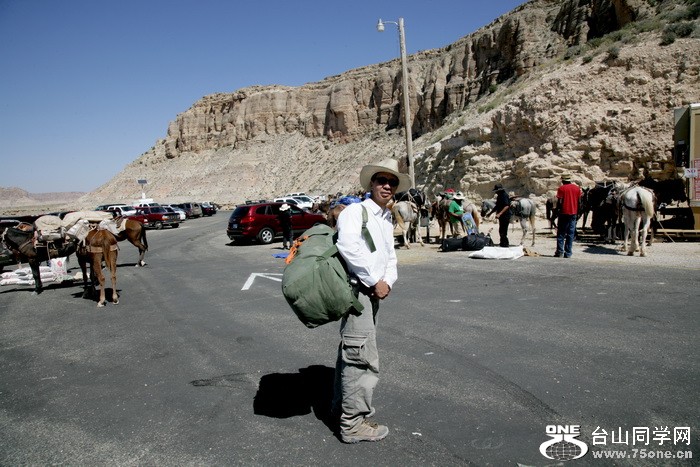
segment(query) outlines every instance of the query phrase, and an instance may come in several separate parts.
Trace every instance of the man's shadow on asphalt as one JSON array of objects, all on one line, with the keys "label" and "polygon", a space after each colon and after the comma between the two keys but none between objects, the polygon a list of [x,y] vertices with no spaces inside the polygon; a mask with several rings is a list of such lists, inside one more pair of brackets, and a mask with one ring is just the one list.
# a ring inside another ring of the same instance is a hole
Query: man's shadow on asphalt
[{"label": "man's shadow on asphalt", "polygon": [[337,423],[332,420],[331,411],[335,369],[320,365],[314,365],[300,369],[298,373],[274,373],[265,375],[260,379],[258,391],[254,399],[254,414],[277,418],[286,418],[305,415],[313,411],[314,415],[335,432]]}]

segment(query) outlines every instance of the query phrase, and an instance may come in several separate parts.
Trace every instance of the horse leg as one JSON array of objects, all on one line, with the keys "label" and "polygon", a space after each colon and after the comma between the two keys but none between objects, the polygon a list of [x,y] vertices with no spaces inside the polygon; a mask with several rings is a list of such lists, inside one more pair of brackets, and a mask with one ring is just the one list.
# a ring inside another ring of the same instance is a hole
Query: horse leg
[{"label": "horse leg", "polygon": [[640,220],[642,224],[640,236],[641,236],[640,241],[640,256],[642,257],[646,256],[646,241],[650,224],[650,219],[644,215],[644,218]]},{"label": "horse leg", "polygon": [[[145,245],[140,241],[139,240],[135,240],[129,237],[129,241],[139,250],[139,258],[137,262],[136,267],[141,267],[146,265],[145,261],[144,260],[146,249]],[[145,228],[143,231],[145,232]]]},{"label": "horse leg", "polygon": [[418,241],[421,246],[424,246],[424,244],[420,230],[420,217],[418,217],[418,218],[414,224],[412,224],[412,228],[414,233],[417,238]]},{"label": "horse leg", "polygon": [[535,244],[535,237],[536,231],[535,222],[535,218],[534,213],[529,219],[530,225],[532,229],[532,241],[531,246],[534,246]]},{"label": "horse leg", "polygon": [[[80,253],[76,252],[76,254],[83,278],[83,298],[90,298],[91,294],[90,286],[92,285],[92,281],[88,282],[87,265],[88,257],[88,253]],[[92,279],[92,266],[91,268],[90,275],[90,279]]]},{"label": "horse leg", "polygon": [[137,265],[137,267],[146,265],[144,258],[145,258],[145,254],[148,248],[148,245],[146,235],[146,231],[145,227],[141,226],[141,232],[139,240],[136,243],[132,242],[139,250],[139,259]]},{"label": "horse leg", "polygon": [[522,218],[520,219],[520,223],[522,230],[522,236],[520,241],[520,245],[523,245],[528,231],[527,226],[527,222],[526,218]]},{"label": "horse leg", "polygon": [[637,247],[638,232],[638,228],[636,222],[635,214],[629,211],[626,215],[626,226],[625,245],[627,245],[627,241],[629,241],[629,245],[627,249],[627,255],[632,257]]},{"label": "horse leg", "polygon": [[40,262],[36,257],[34,258],[28,259],[28,261],[32,274],[35,284],[35,288],[32,295],[37,295],[42,293],[43,289],[43,285],[41,280],[40,267]]},{"label": "horse leg", "polygon": [[112,304],[118,304],[119,300],[117,290],[117,267],[118,249],[113,251],[109,251],[106,255],[106,261],[110,271],[111,276],[112,292]]},{"label": "horse leg", "polygon": [[100,287],[100,291],[98,303],[97,307],[104,307],[106,302],[105,291],[105,278],[104,274],[102,270],[102,259],[103,253],[93,253],[92,258],[92,271],[97,278]]}]

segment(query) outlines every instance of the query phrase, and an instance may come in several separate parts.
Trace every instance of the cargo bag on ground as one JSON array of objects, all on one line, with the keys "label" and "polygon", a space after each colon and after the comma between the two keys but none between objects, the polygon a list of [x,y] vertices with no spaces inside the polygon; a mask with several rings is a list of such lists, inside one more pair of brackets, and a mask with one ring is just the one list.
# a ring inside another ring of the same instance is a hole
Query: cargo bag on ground
[{"label": "cargo bag on ground", "polygon": [[[301,322],[308,328],[314,328],[332,321],[337,321],[349,313],[359,315],[364,308],[359,301],[357,291],[352,282],[357,280],[351,278],[344,261],[335,244],[337,240],[337,233],[327,225],[321,224],[308,229],[295,241],[288,257],[282,280],[283,295]],[[372,252],[376,250],[366,227],[367,217],[366,210],[363,205],[363,222],[362,233]]]},{"label": "cargo bag on ground", "polygon": [[457,251],[475,251],[480,250],[487,246],[492,246],[493,242],[490,236],[482,233],[470,234],[461,238],[447,238],[444,240],[440,249],[444,252]]}]

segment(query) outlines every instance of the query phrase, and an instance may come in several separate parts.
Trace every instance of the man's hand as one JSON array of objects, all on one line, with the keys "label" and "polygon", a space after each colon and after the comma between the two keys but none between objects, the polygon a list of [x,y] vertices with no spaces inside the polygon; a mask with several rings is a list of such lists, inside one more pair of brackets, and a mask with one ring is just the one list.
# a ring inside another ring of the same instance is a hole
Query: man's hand
[{"label": "man's hand", "polygon": [[391,289],[385,281],[381,280],[374,285],[373,290],[373,294],[372,294],[375,298],[382,299],[386,298],[390,294]]}]

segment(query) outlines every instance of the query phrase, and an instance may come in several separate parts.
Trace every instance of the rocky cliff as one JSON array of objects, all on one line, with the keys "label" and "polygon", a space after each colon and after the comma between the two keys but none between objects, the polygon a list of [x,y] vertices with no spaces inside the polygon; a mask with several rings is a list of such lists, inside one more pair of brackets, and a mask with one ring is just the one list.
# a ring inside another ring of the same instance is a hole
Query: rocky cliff
[{"label": "rocky cliff", "polygon": [[[489,197],[493,181],[502,180],[517,194],[541,196],[557,184],[556,174],[570,170],[582,184],[611,177],[635,177],[639,168],[668,159],[672,141],[672,108],[700,100],[700,44],[696,38],[698,2],[627,0],[531,0],[483,28],[442,49],[426,51],[409,57],[410,119],[416,154],[416,183],[432,192],[449,186],[466,191],[473,198]],[[81,200],[88,206],[100,201],[139,197],[140,189],[134,180],[146,177],[148,196],[175,201],[190,199],[231,203],[301,190],[325,194],[357,189],[359,167],[388,156],[405,157],[400,64],[397,60],[353,70],[299,87],[265,86],[206,96],[170,123],[166,136],[109,182]],[[691,31],[674,41],[662,38],[662,28],[686,23]]]}]

